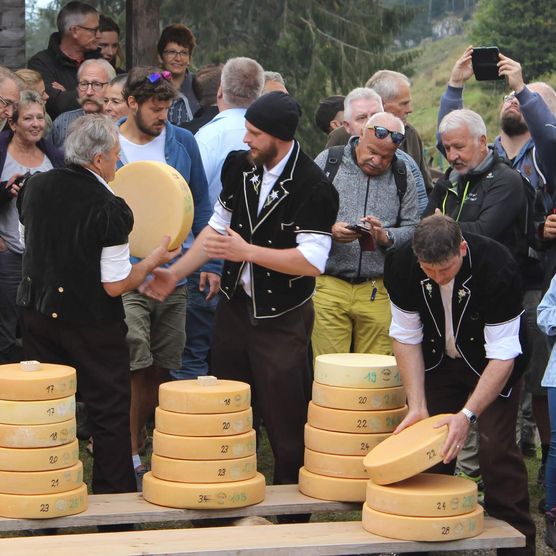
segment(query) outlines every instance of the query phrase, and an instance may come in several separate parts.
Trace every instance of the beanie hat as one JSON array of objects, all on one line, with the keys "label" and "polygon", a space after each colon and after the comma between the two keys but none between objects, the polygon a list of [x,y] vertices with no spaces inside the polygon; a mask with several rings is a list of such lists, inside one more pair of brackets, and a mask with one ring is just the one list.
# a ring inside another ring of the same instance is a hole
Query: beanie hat
[{"label": "beanie hat", "polygon": [[297,101],[290,95],[280,91],[275,91],[263,95],[256,100],[250,105],[245,114],[245,119],[254,126],[264,132],[284,141],[289,141],[293,139],[301,114],[301,109]]}]

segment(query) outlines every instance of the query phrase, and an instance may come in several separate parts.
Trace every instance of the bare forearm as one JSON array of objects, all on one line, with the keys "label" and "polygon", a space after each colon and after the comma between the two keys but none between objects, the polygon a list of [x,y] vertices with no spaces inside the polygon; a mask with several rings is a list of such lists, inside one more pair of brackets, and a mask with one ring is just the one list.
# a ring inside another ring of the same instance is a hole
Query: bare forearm
[{"label": "bare forearm", "polygon": [[189,275],[208,262],[211,258],[205,252],[203,244],[204,240],[208,237],[221,235],[217,231],[207,225],[196,238],[193,244],[184,255],[177,260],[169,269],[178,281]]},{"label": "bare forearm", "polygon": [[406,394],[410,411],[426,412],[427,408],[425,392],[425,377],[424,362],[420,343],[415,345],[401,343],[393,339],[393,350]]}]

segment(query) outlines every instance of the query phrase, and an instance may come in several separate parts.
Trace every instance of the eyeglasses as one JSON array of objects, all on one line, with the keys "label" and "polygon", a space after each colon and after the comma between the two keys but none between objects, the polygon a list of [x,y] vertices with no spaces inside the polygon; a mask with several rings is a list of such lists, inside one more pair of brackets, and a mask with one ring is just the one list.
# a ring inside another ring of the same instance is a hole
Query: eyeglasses
[{"label": "eyeglasses", "polygon": [[109,83],[107,82],[101,82],[95,81],[91,82],[87,81],[82,81],[78,82],[78,89],[83,92],[88,90],[89,86],[93,89],[93,91],[99,92],[100,91]]},{"label": "eyeglasses", "polygon": [[163,52],[162,53],[170,58],[176,58],[181,57],[186,58],[190,56],[190,52],[187,50],[183,50],[179,51],[171,49],[167,50],[163,50]]},{"label": "eyeglasses", "polygon": [[172,79],[172,75],[170,71],[164,70],[165,71],[153,73],[147,76],[147,78],[150,82],[150,83],[154,84],[163,79],[169,81],[173,80]]},{"label": "eyeglasses", "polygon": [[384,139],[390,135],[393,143],[397,146],[401,144],[405,137],[403,133],[396,131],[392,131],[384,127],[380,126],[369,126],[369,129],[374,129],[375,136],[379,139]]},{"label": "eyeglasses", "polygon": [[91,33],[96,35],[99,31],[99,26],[93,28],[80,25],[77,25],[75,26],[90,32]]},{"label": "eyeglasses", "polygon": [[9,99],[3,98],[5,97],[0,96],[0,103],[3,104],[4,108],[8,108],[17,109],[18,103]]},{"label": "eyeglasses", "polygon": [[516,98],[516,94],[513,90],[510,94],[504,96],[503,99],[505,103],[510,101]]}]

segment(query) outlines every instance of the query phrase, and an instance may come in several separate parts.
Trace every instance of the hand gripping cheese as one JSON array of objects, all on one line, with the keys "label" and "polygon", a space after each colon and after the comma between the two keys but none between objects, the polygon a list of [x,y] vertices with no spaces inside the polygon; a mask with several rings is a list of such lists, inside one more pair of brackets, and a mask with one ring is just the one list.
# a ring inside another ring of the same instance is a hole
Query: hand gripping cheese
[{"label": "hand gripping cheese", "polygon": [[60,446],[41,448],[0,448],[0,471],[23,471],[28,472],[52,470],[70,467],[76,464],[79,458],[79,448],[78,441],[74,440],[73,442]]},{"label": "hand gripping cheese", "polygon": [[363,460],[364,456],[349,456],[317,452],[306,448],[304,454],[304,468],[310,472],[331,477],[336,477],[358,479],[368,479],[368,475],[363,465]]},{"label": "hand gripping cheese", "polygon": [[67,492],[35,495],[5,494],[0,494],[0,516],[4,517],[24,519],[35,519],[61,517],[81,513],[87,509],[87,485],[83,483],[78,488]]},{"label": "hand gripping cheese", "polygon": [[424,419],[403,430],[399,434],[393,435],[371,450],[364,460],[364,464],[370,477],[375,483],[383,485],[404,480],[430,468],[442,460],[441,450],[448,433],[448,425],[438,428],[433,428],[436,423],[448,416],[446,413]]},{"label": "hand gripping cheese", "polygon": [[173,381],[162,384],[159,389],[159,407],[164,410],[181,413],[206,414],[226,413],[242,411],[248,409],[251,404],[250,386],[246,383],[229,380],[219,380],[214,377],[201,377],[197,380],[187,380]]},{"label": "hand gripping cheese", "polygon": [[332,431],[354,433],[383,433],[393,431],[403,419],[407,413],[407,405],[401,408],[381,411],[354,411],[325,408],[309,402],[307,422],[312,426],[316,428]]},{"label": "hand gripping cheese", "polygon": [[224,460],[185,460],[168,458],[153,454],[151,461],[151,470],[154,477],[162,480],[187,483],[216,483],[240,481],[254,478],[257,472],[256,454],[243,458]]},{"label": "hand gripping cheese", "polygon": [[7,400],[0,400],[0,423],[6,424],[25,425],[35,425],[53,423],[57,423],[71,419],[75,414],[75,395],[57,399],[36,401],[28,401],[24,402]]},{"label": "hand gripping cheese", "polygon": [[251,408],[241,411],[233,413],[211,414],[190,414],[170,412],[157,407],[155,413],[155,426],[158,431],[168,434],[183,436],[222,436],[242,434],[252,429],[252,412]]},{"label": "hand gripping cheese", "polygon": [[12,471],[0,471],[0,493],[11,494],[20,494],[27,495],[46,494],[70,491],[79,488],[83,482],[83,464],[79,461],[71,467],[46,471],[35,471],[31,472],[23,471],[16,472]]},{"label": "hand gripping cheese", "polygon": [[155,429],[153,433],[153,453],[162,456],[169,458],[191,460],[225,460],[250,456],[256,454],[256,434],[254,429],[242,434],[230,436],[204,437],[181,436],[165,434]]},{"label": "hand gripping cheese", "polygon": [[130,253],[134,256],[144,258],[159,245],[165,235],[169,235],[171,239],[168,249],[172,250],[180,246],[189,233],[193,221],[194,209],[193,199],[189,187],[179,172],[169,165],[154,161],[138,161],[126,164],[119,169],[110,185],[115,194],[123,198],[132,210],[134,217],[134,227],[129,237]]},{"label": "hand gripping cheese", "polygon": [[76,437],[76,420],[73,416],[71,419],[57,423],[52,423],[41,425],[16,425],[0,424],[0,447],[15,448],[36,448],[56,446],[73,442]]},{"label": "hand gripping cheese", "polygon": [[394,356],[356,353],[346,353],[344,354],[332,354],[318,355],[315,361],[314,376],[315,381],[325,385],[356,388],[388,388],[402,385],[400,375]]},{"label": "hand gripping cheese", "polygon": [[74,368],[68,366],[26,361],[16,364],[0,365],[0,398],[7,400],[33,401],[62,398],[75,394],[76,390],[76,372]]},{"label": "hand gripping cheese", "polygon": [[305,467],[301,467],[299,473],[299,483],[298,487],[300,492],[310,497],[325,500],[348,502],[364,502],[366,495],[366,487],[367,479],[355,479],[332,477],[321,475],[308,471]]},{"label": "hand gripping cheese", "polygon": [[368,388],[349,388],[325,385],[314,381],[312,391],[312,401],[316,404],[320,406],[337,409],[370,411],[390,409],[403,407],[406,402],[406,396],[403,387],[381,388],[374,389]]},{"label": "hand gripping cheese", "polygon": [[454,516],[428,517],[403,516],[379,512],[372,509],[365,502],[363,506],[362,519],[364,529],[374,534],[395,539],[418,541],[450,541],[477,536],[483,531],[484,513],[481,506],[469,513]]},{"label": "hand gripping cheese", "polygon": [[182,483],[160,480],[153,476],[151,471],[143,477],[143,498],[151,503],[168,507],[188,509],[221,509],[238,508],[256,504],[264,500],[265,492],[265,477],[258,472],[252,479],[234,482],[207,484],[200,484]]},{"label": "hand gripping cheese", "polygon": [[316,428],[306,423],[305,428],[304,444],[306,448],[319,452],[342,455],[364,456],[375,446],[390,436],[391,433],[345,433],[325,430]]},{"label": "hand gripping cheese", "polygon": [[424,517],[433,517],[459,515],[471,512],[477,508],[477,485],[471,480],[455,476],[427,473],[423,473],[402,481],[386,486],[375,484],[372,480],[368,481],[367,488],[366,503],[372,509],[385,513],[400,515]]}]

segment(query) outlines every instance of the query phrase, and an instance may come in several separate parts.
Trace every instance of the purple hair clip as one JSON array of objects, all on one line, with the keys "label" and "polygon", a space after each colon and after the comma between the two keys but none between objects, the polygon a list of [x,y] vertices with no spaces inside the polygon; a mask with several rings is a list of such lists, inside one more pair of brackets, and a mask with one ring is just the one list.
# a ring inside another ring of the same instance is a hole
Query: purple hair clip
[{"label": "purple hair clip", "polygon": [[160,79],[164,79],[168,81],[172,81],[172,75],[170,71],[164,70],[165,71],[153,73],[147,76],[147,79],[153,84],[157,83]]}]

